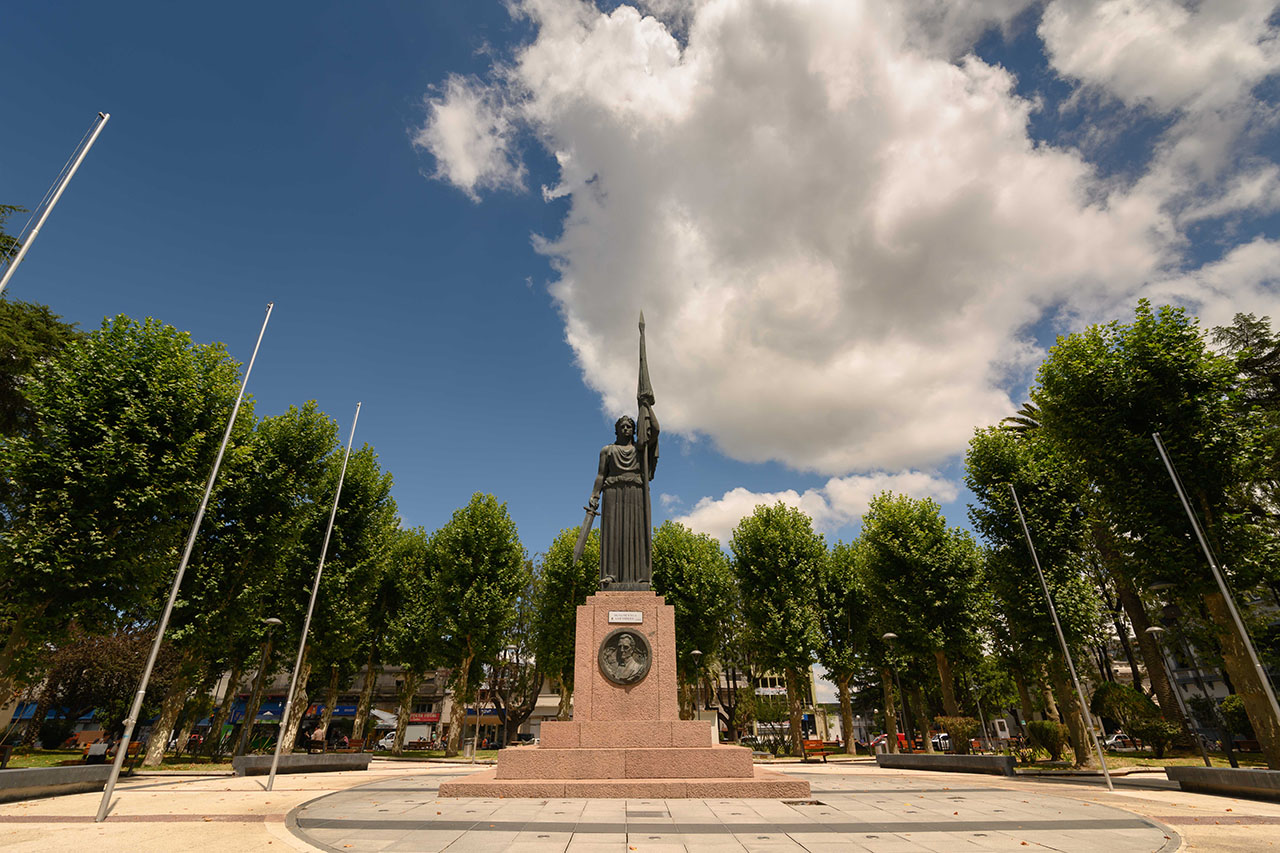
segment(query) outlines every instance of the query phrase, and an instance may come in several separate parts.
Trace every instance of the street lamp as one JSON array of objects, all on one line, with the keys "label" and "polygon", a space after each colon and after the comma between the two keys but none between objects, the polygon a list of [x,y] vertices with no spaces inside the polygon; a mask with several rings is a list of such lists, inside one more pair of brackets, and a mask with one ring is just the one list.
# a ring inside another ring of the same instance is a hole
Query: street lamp
[{"label": "street lamp", "polygon": [[[905,695],[902,689],[898,668],[893,668],[895,683],[897,684],[899,700],[899,706],[896,710],[895,716],[901,716],[902,730],[904,734],[907,727],[906,710],[905,706],[906,700]],[[882,640],[888,644],[892,644],[899,639],[897,633],[887,632],[882,635]],[[929,733],[926,729],[923,735],[923,739],[927,742]]]},{"label": "street lamp", "polygon": [[246,705],[244,718],[236,754],[246,754],[255,723],[262,694],[265,685],[266,669],[271,652],[273,631],[278,626],[283,624],[281,619],[273,617],[259,619],[266,629],[259,665],[250,697]]},{"label": "street lamp", "polygon": [[[1180,689],[1175,682],[1171,687],[1171,691],[1174,695],[1180,713],[1188,732],[1196,743],[1201,753],[1206,767],[1211,767],[1212,765],[1202,740],[1192,728],[1189,716],[1182,698]],[[1150,626],[1144,632],[1150,635],[1163,650],[1162,639],[1167,630],[1159,626]]]}]

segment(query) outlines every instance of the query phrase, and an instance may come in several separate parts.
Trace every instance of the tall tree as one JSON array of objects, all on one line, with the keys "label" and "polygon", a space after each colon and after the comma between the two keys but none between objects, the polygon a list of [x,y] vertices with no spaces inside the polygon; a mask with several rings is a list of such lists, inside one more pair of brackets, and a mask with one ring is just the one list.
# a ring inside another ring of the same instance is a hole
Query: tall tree
[{"label": "tall tree", "polygon": [[858,568],[856,544],[836,543],[829,559],[824,561],[817,587],[817,599],[821,640],[817,647],[817,658],[836,685],[839,699],[842,737],[847,753],[855,754],[853,717],[850,693],[850,681],[868,665],[867,654],[870,641],[869,605]]},{"label": "tall tree", "polygon": [[0,703],[10,700],[32,638],[56,638],[74,620],[91,631],[146,614],[154,592],[172,572],[238,389],[238,369],[220,345],[194,345],[187,335],[150,319],[141,323],[119,316],[37,367],[24,393],[36,418],[29,434],[14,436],[0,445],[0,474],[12,485],[5,497],[9,524],[0,545],[0,590],[12,610],[3,627],[3,649],[0,653]]},{"label": "tall tree", "polygon": [[[733,603],[733,573],[728,559],[716,539],[706,534],[697,534],[677,522],[667,520],[653,534],[652,579],[653,587],[675,611],[677,670],[683,696],[682,716],[692,718],[694,692],[690,687],[701,683],[705,668],[716,660],[723,635],[723,623],[729,616]],[[692,654],[696,650],[702,652],[700,659]]]},{"label": "tall tree", "polygon": [[869,597],[875,599],[885,621],[885,629],[898,635],[901,646],[910,653],[935,659],[946,715],[960,716],[952,664],[957,657],[970,653],[976,646],[976,631],[988,605],[982,587],[982,553],[967,532],[947,527],[939,506],[930,499],[918,500],[885,492],[873,499],[863,520],[862,543]]},{"label": "tall tree", "polygon": [[1081,464],[1135,557],[1135,580],[1144,585],[1157,581],[1173,582],[1176,593],[1193,613],[1203,607],[1215,628],[1226,671],[1241,696],[1271,767],[1280,770],[1280,722],[1270,710],[1258,672],[1250,665],[1244,643],[1197,547],[1185,514],[1152,441],[1152,432],[1160,432],[1188,490],[1189,497],[1233,586],[1240,592],[1254,587],[1265,577],[1266,529],[1240,510],[1240,486],[1251,481],[1258,429],[1240,411],[1236,364],[1208,349],[1194,320],[1181,309],[1165,307],[1155,310],[1143,300],[1131,324],[1110,323],[1059,339],[1040,369],[1031,396],[1041,410],[1043,428]]},{"label": "tall tree", "polygon": [[491,495],[476,493],[467,506],[456,511],[448,523],[433,534],[429,543],[429,558],[434,568],[433,584],[441,609],[439,616],[444,663],[451,668],[454,708],[445,755],[456,755],[460,747],[466,716],[457,713],[458,703],[471,701],[483,666],[496,661],[506,632],[515,616],[515,602],[524,586],[524,551],[505,505]]},{"label": "tall tree", "polygon": [[552,681],[560,692],[559,720],[569,720],[574,683],[576,608],[598,590],[600,539],[598,531],[591,531],[579,563],[573,561],[573,550],[581,528],[565,528],[557,535],[541,558],[539,573],[541,581],[536,604],[535,653],[541,669]]},{"label": "tall tree", "polygon": [[772,506],[757,506],[753,514],[742,519],[734,531],[730,546],[733,557],[733,566],[741,589],[744,616],[759,647],[763,668],[781,670],[786,677],[792,754],[802,754],[802,723],[804,688],[820,637],[815,593],[827,552],[823,537],[813,531],[811,520],[803,512],[779,502]]},{"label": "tall tree", "polygon": [[430,538],[420,527],[398,532],[393,538],[387,573],[394,579],[397,605],[388,619],[385,642],[387,662],[403,666],[395,742],[392,751],[398,755],[402,751],[414,694],[424,674],[442,662],[441,622],[439,610],[452,603],[440,600],[435,593],[434,566],[430,558]]}]

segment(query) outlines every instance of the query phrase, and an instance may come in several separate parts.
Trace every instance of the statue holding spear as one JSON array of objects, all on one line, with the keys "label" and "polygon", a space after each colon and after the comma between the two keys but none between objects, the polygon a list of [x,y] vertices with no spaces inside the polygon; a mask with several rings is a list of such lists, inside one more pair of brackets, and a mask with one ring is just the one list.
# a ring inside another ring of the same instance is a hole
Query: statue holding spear
[{"label": "statue holding spear", "polygon": [[639,372],[637,396],[638,419],[625,415],[615,422],[615,441],[600,450],[598,470],[574,555],[575,562],[580,559],[592,523],[596,515],[601,515],[601,584],[613,589],[648,590],[651,577],[652,519],[649,481],[653,478],[658,459],[659,425],[652,408],[655,399],[648,372],[644,333],[645,325],[642,313],[639,322]]}]

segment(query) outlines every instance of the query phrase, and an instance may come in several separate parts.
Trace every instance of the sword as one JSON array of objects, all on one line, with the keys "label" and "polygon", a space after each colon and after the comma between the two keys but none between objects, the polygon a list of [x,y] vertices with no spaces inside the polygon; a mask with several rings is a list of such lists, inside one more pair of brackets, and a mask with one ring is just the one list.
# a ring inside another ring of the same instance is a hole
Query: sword
[{"label": "sword", "polygon": [[600,513],[588,506],[583,508],[586,512],[584,520],[580,528],[580,534],[574,548],[573,555],[573,563],[576,565],[580,560],[596,516]]}]

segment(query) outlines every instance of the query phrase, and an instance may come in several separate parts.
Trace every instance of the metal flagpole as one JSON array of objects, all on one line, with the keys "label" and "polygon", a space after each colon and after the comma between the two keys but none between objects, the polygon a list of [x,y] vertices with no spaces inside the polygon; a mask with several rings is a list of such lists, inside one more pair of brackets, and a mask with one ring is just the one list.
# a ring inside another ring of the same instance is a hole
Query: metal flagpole
[{"label": "metal flagpole", "polygon": [[297,684],[297,677],[301,666],[314,607],[316,601],[328,546],[334,523],[359,415],[362,403],[358,401],[327,528],[321,550],[317,569],[301,636],[297,655],[289,689],[279,725],[279,733],[267,784],[266,791],[272,791],[275,778]]},{"label": "metal flagpole", "polygon": [[88,141],[84,144],[70,169],[65,175],[51,198],[40,213],[36,224],[23,241],[18,252],[0,279],[0,293],[2,293],[13,274],[37,236],[41,228],[90,149],[110,117],[110,114],[99,112],[96,126],[92,131]]},{"label": "metal flagpole", "polygon": [[1152,433],[1153,438],[1206,557],[1220,593],[1223,597],[1231,617],[1246,649],[1251,663],[1255,670],[1263,690],[1269,702],[1272,714],[1275,719],[1280,720],[1280,705],[1266,672],[1261,663],[1217,562],[1212,552],[1199,522],[1188,500],[1182,483],[1162,441],[1160,433]]},{"label": "metal flagpole", "polygon": [[95,822],[102,822],[107,816],[111,798],[139,716],[149,680],[160,649],[163,638],[210,496],[243,399],[246,387],[274,305],[269,301],[263,324],[245,373],[238,396],[230,416],[197,513],[193,521],[186,544],[141,680],[125,725],[124,735],[118,745],[114,763],[106,784]]},{"label": "metal flagpole", "polygon": [[1036,551],[1014,486],[1011,482],[1009,485],[1026,539],[1054,624],[1057,635],[1068,665],[1089,733],[1100,761],[1108,790],[1113,791],[1114,787],[1102,748],[1094,728],[1093,719],[1083,692],[1046,580],[1040,565]]}]

